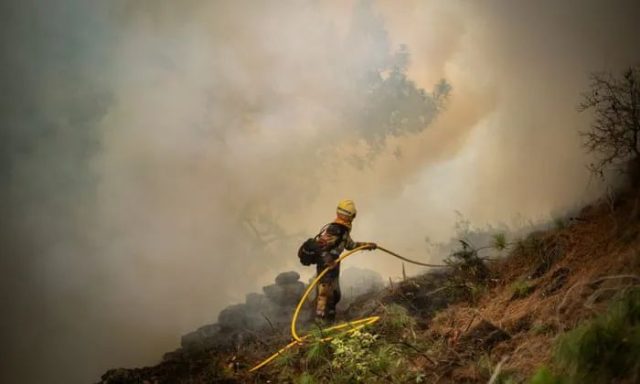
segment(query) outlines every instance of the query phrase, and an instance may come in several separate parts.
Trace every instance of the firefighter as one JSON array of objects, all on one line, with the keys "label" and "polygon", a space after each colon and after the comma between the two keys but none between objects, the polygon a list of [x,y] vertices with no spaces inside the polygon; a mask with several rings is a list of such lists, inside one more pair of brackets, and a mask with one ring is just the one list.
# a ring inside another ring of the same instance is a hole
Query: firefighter
[{"label": "firefighter", "polygon": [[335,220],[324,227],[316,238],[319,244],[323,250],[319,256],[317,264],[317,273],[320,274],[327,266],[335,266],[325,274],[317,286],[316,319],[331,321],[335,321],[336,307],[341,298],[339,283],[340,264],[335,262],[344,250],[350,250],[366,245],[368,250],[374,250],[378,246],[374,243],[353,242],[350,235],[353,220],[356,216],[357,211],[354,202],[350,200],[341,200],[337,207],[337,215]]}]

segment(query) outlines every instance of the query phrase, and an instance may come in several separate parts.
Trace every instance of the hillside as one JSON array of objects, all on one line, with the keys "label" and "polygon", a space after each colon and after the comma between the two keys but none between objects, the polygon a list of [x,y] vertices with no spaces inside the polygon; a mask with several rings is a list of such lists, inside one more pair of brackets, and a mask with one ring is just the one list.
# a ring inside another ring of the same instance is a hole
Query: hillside
[{"label": "hillside", "polygon": [[608,382],[631,383],[640,380],[640,296],[634,286],[640,286],[640,231],[638,194],[636,190],[608,197],[583,208],[577,216],[557,221],[555,228],[530,234],[522,239],[499,240],[497,245],[509,249],[507,257],[493,260],[481,259],[476,251],[464,245],[447,260],[451,267],[429,272],[362,295],[340,314],[339,321],[380,314],[382,321],[351,336],[343,336],[330,343],[312,341],[285,354],[274,363],[252,374],[248,369],[290,341],[286,321],[261,325],[260,332],[226,323],[199,338],[197,343],[183,343],[183,347],[165,355],[159,365],[137,369],[116,369],[103,374],[101,384],[148,383],[342,382],[513,383]]}]

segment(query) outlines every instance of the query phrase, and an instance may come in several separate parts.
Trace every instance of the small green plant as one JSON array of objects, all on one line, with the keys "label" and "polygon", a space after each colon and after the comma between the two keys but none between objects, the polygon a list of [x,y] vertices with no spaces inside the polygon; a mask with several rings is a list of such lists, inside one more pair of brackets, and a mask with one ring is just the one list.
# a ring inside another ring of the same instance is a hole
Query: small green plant
[{"label": "small green plant", "polygon": [[535,290],[535,286],[531,284],[525,280],[516,280],[511,286],[512,295],[512,299],[517,299],[524,298],[528,296]]},{"label": "small green plant", "polygon": [[316,384],[317,382],[316,378],[311,374],[306,372],[305,372],[300,375],[296,381],[297,384]]},{"label": "small green plant", "polygon": [[507,246],[506,235],[503,233],[498,233],[494,235],[493,236],[493,246],[496,250],[500,251],[504,250]]},{"label": "small green plant", "polygon": [[563,384],[567,382],[562,378],[553,374],[547,367],[543,366],[538,370],[530,380],[528,384]]}]

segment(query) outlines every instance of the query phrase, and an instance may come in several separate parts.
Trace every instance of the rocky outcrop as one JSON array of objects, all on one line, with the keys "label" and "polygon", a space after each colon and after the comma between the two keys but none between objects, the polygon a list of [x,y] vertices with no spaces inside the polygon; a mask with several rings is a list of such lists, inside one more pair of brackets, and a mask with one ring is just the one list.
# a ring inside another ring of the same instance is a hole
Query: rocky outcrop
[{"label": "rocky outcrop", "polygon": [[296,272],[292,271],[290,272],[285,272],[278,275],[275,280],[276,283],[268,286],[263,287],[263,292],[270,301],[282,307],[287,307],[296,306],[305,289],[305,284],[299,281],[300,275]]},{"label": "rocky outcrop", "polygon": [[217,323],[206,325],[191,333],[184,335],[181,340],[181,347],[187,349],[198,349],[209,346],[223,346],[230,344],[244,333],[252,333],[268,327],[281,327],[289,324],[294,309],[307,286],[300,280],[300,275],[294,271],[280,273],[275,279],[275,284],[263,287],[263,294],[257,293],[251,293],[246,296],[244,303],[230,306],[222,310],[219,314]]}]

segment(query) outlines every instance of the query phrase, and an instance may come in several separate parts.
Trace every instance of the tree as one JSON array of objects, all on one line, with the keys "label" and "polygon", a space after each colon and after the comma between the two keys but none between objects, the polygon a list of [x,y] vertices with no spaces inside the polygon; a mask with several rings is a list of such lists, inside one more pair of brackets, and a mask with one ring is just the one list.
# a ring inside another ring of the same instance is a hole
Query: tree
[{"label": "tree", "polygon": [[[594,113],[594,120],[589,130],[581,132],[587,152],[596,154],[597,160],[588,167],[593,172],[600,175],[610,166],[620,169],[630,161],[636,162],[640,161],[640,67],[633,67],[624,71],[621,77],[617,77],[607,72],[599,72],[591,75],[590,91],[584,94],[578,109],[581,112],[589,110]],[[629,168],[624,171],[629,172]]]}]

